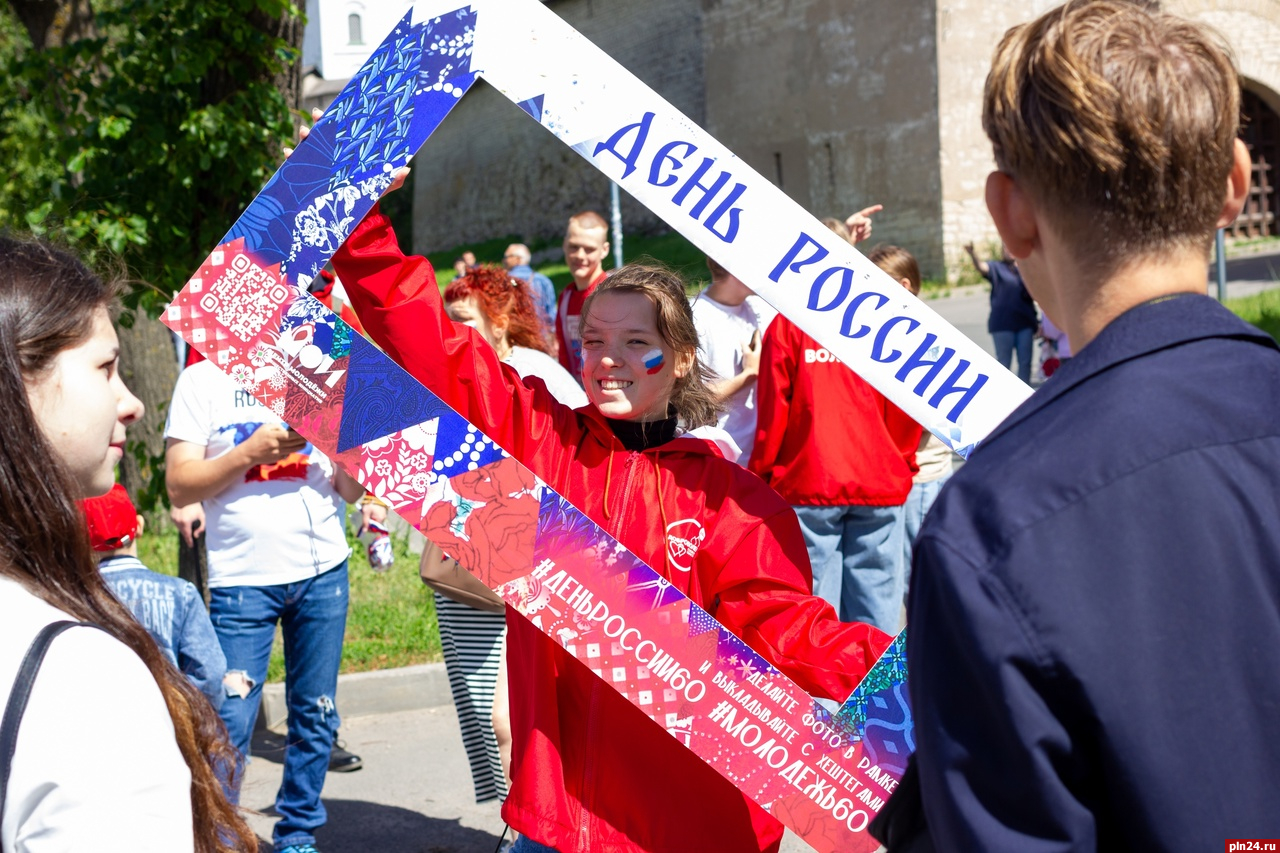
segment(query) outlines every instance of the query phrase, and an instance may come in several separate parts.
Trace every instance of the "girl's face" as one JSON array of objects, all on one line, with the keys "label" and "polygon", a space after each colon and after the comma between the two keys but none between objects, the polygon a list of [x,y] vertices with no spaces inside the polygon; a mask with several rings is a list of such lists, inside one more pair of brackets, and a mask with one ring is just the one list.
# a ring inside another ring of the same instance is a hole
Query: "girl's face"
[{"label": "girl's face", "polygon": [[104,495],[114,483],[114,470],[124,454],[125,427],[142,417],[144,406],[125,386],[118,372],[118,339],[105,308],[98,308],[95,314],[90,335],[82,343],[58,353],[43,376],[27,382],[28,400],[45,437],[71,473],[83,498]]},{"label": "girl's face", "polygon": [[656,307],[646,295],[632,292],[605,292],[594,297],[589,315],[583,318],[582,336],[584,385],[588,398],[606,417],[634,421],[652,421],[666,418],[675,381],[690,369],[691,357],[677,355],[658,332]]},{"label": "girl's face", "polygon": [[455,322],[472,327],[492,346],[501,352],[505,344],[507,318],[503,318],[501,326],[492,322],[482,308],[478,296],[473,293],[465,298],[447,303],[445,307],[446,314]]}]

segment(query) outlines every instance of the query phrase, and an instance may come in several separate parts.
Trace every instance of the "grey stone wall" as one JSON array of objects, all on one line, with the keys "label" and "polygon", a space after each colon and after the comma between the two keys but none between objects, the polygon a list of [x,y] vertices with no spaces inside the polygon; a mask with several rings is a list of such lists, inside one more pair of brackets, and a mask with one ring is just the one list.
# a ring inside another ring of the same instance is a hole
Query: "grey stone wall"
[{"label": "grey stone wall", "polygon": [[[998,240],[983,201],[986,174],[995,166],[981,124],[981,92],[994,47],[1005,30],[1052,7],[1054,0],[628,0],[552,0],[550,7],[816,216],[844,216],[871,203],[885,204],[872,240],[902,244],[917,255],[926,276],[954,275],[967,266],[960,247],[971,240],[981,245]],[[508,234],[558,240],[568,216],[588,206],[607,213],[608,181],[491,88],[481,83],[458,105],[416,159],[415,248],[420,251]],[[1164,8],[1217,27],[1233,45],[1246,84],[1280,111],[1280,0],[1165,0]],[[624,224],[629,233],[662,227],[655,217],[624,194]]]},{"label": "grey stone wall", "polygon": [[[1011,25],[1030,20],[1058,4],[1053,0],[940,0],[938,17],[939,117],[941,148],[942,197],[942,241],[951,276],[968,265],[961,248],[968,240],[980,244],[999,241],[984,202],[985,177],[994,167],[990,145],[981,128],[981,94],[992,53],[1001,36]],[[1160,5],[1167,11],[1213,26],[1232,46],[1246,86],[1256,92],[1275,109],[1280,112],[1280,2],[1276,0],[1166,0]]]},{"label": "grey stone wall", "polygon": [[982,253],[998,245],[999,237],[985,207],[985,177],[995,166],[989,141],[981,127],[982,93],[994,48],[1009,27],[1033,17],[1054,4],[1045,0],[941,0],[937,19],[939,83],[937,110],[939,118],[941,186],[941,245],[951,279],[970,266],[962,247],[972,240]]},{"label": "grey stone wall", "polygon": [[1272,109],[1280,113],[1280,2],[1276,0],[1168,0],[1162,6],[1167,10],[1214,27],[1232,46],[1245,85],[1261,96]]},{"label": "grey stone wall", "polygon": [[891,3],[877,0],[712,0],[705,3],[707,130],[814,215],[843,217],[874,202],[886,205],[876,220],[873,241],[897,242],[916,254],[928,276],[941,269],[940,201],[934,1],[927,0]]},{"label": "grey stone wall", "polygon": [[[419,252],[515,233],[527,242],[540,238],[559,240],[570,215],[591,207],[608,217],[609,183],[599,172],[491,87],[481,82],[462,99],[415,158],[414,249]],[[678,0],[562,0],[547,5],[681,111],[700,124],[705,120],[705,84],[702,67],[701,13],[695,1]],[[659,224],[655,216],[623,193],[624,228],[629,232],[654,230]]]}]

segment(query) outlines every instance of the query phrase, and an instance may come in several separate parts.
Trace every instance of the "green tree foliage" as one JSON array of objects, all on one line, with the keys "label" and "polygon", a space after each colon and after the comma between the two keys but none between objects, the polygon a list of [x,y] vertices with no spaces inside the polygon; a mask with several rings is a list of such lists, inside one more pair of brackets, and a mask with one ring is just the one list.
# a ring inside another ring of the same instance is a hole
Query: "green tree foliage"
[{"label": "green tree foliage", "polygon": [[153,319],[215,245],[278,165],[281,144],[294,136],[291,110],[298,98],[302,13],[289,0],[8,0],[0,5],[0,196],[0,229],[48,234],[99,268],[128,272],[121,331],[121,369],[148,408],[147,417],[132,428],[122,478],[140,508],[155,522],[164,499],[162,426],[176,370],[167,332]]},{"label": "green tree foliage", "polygon": [[291,99],[279,85],[297,68],[301,12],[288,0],[103,0],[94,8],[92,24],[76,39],[36,39],[20,25],[15,1],[0,11],[0,161],[7,165],[0,187],[0,228],[52,232],[90,258],[108,255],[123,262],[137,282],[125,303],[153,314],[195,269],[278,165],[281,143],[292,137]]}]

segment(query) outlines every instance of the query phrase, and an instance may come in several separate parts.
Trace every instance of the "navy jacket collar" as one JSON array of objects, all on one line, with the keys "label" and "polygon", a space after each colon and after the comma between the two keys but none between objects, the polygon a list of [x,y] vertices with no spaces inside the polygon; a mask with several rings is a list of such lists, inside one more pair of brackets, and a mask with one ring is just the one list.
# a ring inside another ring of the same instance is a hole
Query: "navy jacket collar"
[{"label": "navy jacket collar", "polygon": [[1240,319],[1211,297],[1197,294],[1186,294],[1156,299],[1130,309],[1104,328],[1092,342],[1071,358],[1064,361],[1055,375],[1003,421],[979,446],[990,444],[1013,427],[1089,379],[1125,362],[1168,348],[1207,338],[1238,338],[1277,349],[1277,343],[1270,336]]}]

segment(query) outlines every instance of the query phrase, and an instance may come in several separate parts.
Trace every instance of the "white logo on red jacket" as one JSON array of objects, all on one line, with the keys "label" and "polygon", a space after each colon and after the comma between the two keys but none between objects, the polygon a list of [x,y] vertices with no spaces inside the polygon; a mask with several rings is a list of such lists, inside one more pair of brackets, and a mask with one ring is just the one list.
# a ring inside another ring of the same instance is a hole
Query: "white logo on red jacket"
[{"label": "white logo on red jacket", "polygon": [[706,532],[700,523],[693,519],[684,519],[669,524],[666,529],[668,558],[674,567],[684,572],[691,572],[697,550],[705,540]]},{"label": "white logo on red jacket", "polygon": [[806,364],[821,363],[828,363],[839,364],[841,363],[835,355],[825,348],[817,349],[804,349],[804,359]]}]

